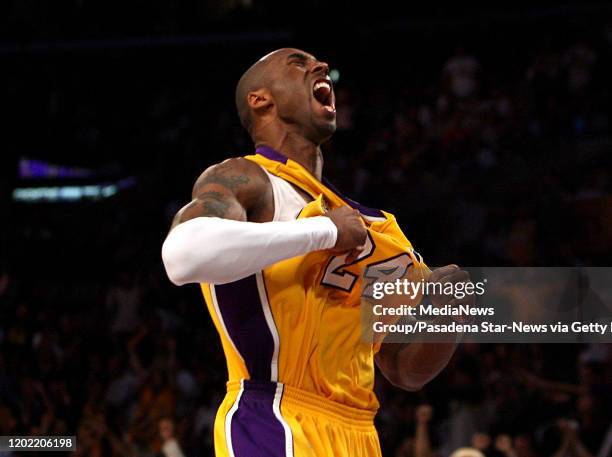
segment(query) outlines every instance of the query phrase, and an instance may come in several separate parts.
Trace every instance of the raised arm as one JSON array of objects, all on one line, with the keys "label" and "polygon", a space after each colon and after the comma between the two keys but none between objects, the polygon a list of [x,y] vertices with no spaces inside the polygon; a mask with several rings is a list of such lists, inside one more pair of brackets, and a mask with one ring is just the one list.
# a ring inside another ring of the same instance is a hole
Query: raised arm
[{"label": "raised arm", "polygon": [[350,250],[362,245],[366,237],[366,230],[358,214],[348,207],[334,209],[325,216],[270,223],[274,213],[274,202],[271,185],[264,171],[257,165],[245,159],[231,159],[207,169],[198,179],[193,190],[193,200],[179,211],[174,219],[171,230],[162,247],[162,257],[169,279],[177,285],[200,282],[219,284],[235,281],[250,275],[276,262],[313,251],[325,249]]}]

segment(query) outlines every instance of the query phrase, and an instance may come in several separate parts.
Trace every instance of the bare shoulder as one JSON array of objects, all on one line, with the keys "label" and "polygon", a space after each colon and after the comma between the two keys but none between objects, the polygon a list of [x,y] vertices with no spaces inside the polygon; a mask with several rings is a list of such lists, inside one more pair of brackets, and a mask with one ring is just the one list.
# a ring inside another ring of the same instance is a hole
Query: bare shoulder
[{"label": "bare shoulder", "polygon": [[171,228],[196,217],[216,217],[241,221],[260,221],[270,219],[270,214],[269,202],[273,201],[271,186],[268,178],[259,165],[244,158],[231,158],[207,168],[197,179],[192,189],[192,201],[179,210],[174,219]]},{"label": "bare shoulder", "polygon": [[220,163],[211,166],[201,173],[194,184],[192,192],[192,198],[197,198],[203,189],[210,186],[220,186],[234,194],[238,197],[247,197],[252,193],[260,194],[265,191],[269,185],[269,181],[265,173],[259,165],[247,159],[240,157],[235,158],[230,158]]}]

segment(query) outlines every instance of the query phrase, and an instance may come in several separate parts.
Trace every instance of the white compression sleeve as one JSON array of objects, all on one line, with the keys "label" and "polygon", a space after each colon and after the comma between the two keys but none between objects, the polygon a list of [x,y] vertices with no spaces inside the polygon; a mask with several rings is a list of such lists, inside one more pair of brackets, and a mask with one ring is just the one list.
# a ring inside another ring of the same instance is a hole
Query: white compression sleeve
[{"label": "white compression sleeve", "polygon": [[162,258],[169,279],[176,285],[202,282],[216,284],[222,284],[243,278],[279,261],[318,250],[331,248],[336,244],[337,228],[329,217],[319,216],[289,221],[260,223],[244,222],[213,217],[198,217],[180,224],[170,232],[162,247]]}]

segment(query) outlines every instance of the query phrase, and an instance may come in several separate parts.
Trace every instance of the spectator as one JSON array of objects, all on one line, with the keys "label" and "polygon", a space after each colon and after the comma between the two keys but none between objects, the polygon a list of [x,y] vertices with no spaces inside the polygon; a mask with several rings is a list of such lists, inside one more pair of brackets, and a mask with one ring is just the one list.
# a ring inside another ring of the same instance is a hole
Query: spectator
[{"label": "spectator", "polygon": [[175,437],[174,433],[174,424],[171,419],[167,418],[163,418],[159,420],[158,426],[159,428],[159,432],[162,442],[162,452],[165,457],[185,457]]},{"label": "spectator", "polygon": [[485,456],[480,450],[473,448],[460,448],[456,450],[451,454],[450,453],[450,457],[485,457]]},{"label": "spectator", "polygon": [[448,60],[444,66],[444,75],[448,78],[448,82],[451,94],[460,99],[466,98],[473,95],[476,91],[478,86],[477,81],[480,65],[474,56],[468,54],[463,46],[458,46],[455,50],[454,55]]}]

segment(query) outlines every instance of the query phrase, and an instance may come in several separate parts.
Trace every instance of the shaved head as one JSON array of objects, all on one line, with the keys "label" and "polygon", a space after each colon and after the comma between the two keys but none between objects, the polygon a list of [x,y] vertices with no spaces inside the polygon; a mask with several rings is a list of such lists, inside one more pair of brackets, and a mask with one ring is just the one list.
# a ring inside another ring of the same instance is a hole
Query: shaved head
[{"label": "shaved head", "polygon": [[237,85],[235,93],[235,103],[241,123],[250,134],[252,126],[252,121],[251,114],[247,99],[249,93],[267,86],[269,82],[266,73],[266,68],[269,62],[268,58],[272,53],[261,59],[252,65],[241,77]]},{"label": "shaved head", "polygon": [[290,130],[319,144],[329,138],[335,130],[335,98],[327,64],[316,59],[313,55],[295,48],[282,48],[269,53],[253,64],[241,77],[235,90],[235,103],[241,123],[251,136],[261,141],[262,135],[269,136],[271,125],[275,125],[272,131]]}]

